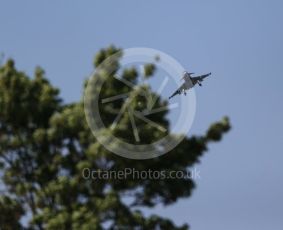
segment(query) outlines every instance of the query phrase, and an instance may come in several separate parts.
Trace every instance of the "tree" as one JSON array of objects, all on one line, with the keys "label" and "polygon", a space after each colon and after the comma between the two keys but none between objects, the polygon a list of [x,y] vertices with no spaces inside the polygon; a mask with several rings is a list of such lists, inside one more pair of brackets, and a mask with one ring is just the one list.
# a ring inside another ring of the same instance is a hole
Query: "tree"
[{"label": "tree", "polygon": [[[138,179],[116,180],[109,178],[96,180],[86,179],[82,176],[85,168],[116,171],[123,170],[130,165],[138,171],[150,169],[160,171],[185,171],[196,163],[207,149],[208,142],[221,140],[223,134],[231,128],[227,117],[211,126],[203,136],[186,137],[174,150],[160,157],[142,161],[126,159],[115,155],[109,152],[93,137],[85,119],[83,101],[65,105],[59,97],[59,90],[50,84],[41,68],[36,68],[34,77],[30,78],[24,73],[17,70],[13,60],[8,60],[0,69],[0,155],[1,169],[3,173],[2,179],[4,186],[0,201],[0,229],[21,229],[20,217],[27,214],[31,215],[29,229],[111,229],[188,229],[187,225],[178,227],[171,220],[160,217],[156,215],[145,217],[139,208],[144,207],[153,207],[158,204],[169,205],[175,203],[178,199],[190,196],[195,185],[191,178],[150,180],[152,179]],[[108,96],[120,94],[129,90],[125,85],[113,77],[104,84],[101,92],[102,96]],[[128,141],[134,141],[133,136],[130,130],[130,118],[125,115],[121,121],[123,125],[114,130],[114,134]],[[114,118],[114,111],[122,105],[118,102],[107,108],[99,108],[105,124],[110,125]],[[111,46],[97,53],[95,60],[95,68],[99,65],[108,57],[118,52],[117,48]],[[146,143],[150,139],[158,138],[162,134],[149,126],[145,126],[141,134],[141,141]],[[122,77],[134,84],[139,77],[135,67],[124,70]],[[165,117],[167,110],[150,118],[168,127],[169,122]],[[152,92],[150,88],[145,88],[148,92],[157,96],[156,106],[166,106],[167,102]],[[154,75],[155,67],[149,64],[145,68],[147,77]],[[135,106],[144,106],[143,99],[138,97],[133,102]],[[119,59],[116,64],[114,69],[119,67]],[[131,198],[125,201],[124,197]]]}]

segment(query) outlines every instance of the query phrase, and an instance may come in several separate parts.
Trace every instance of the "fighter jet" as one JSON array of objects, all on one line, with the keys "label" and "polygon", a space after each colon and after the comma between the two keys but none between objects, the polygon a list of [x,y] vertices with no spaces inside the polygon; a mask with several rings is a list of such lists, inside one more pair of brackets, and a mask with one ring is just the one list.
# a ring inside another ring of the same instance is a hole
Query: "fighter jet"
[{"label": "fighter jet", "polygon": [[168,98],[170,99],[176,95],[179,94],[184,93],[185,96],[186,94],[186,90],[190,90],[189,89],[194,87],[197,83],[200,86],[202,86],[201,82],[207,77],[211,75],[211,73],[206,74],[195,77],[193,77],[191,76],[195,73],[189,73],[185,71],[181,80],[182,80],[186,81]]}]

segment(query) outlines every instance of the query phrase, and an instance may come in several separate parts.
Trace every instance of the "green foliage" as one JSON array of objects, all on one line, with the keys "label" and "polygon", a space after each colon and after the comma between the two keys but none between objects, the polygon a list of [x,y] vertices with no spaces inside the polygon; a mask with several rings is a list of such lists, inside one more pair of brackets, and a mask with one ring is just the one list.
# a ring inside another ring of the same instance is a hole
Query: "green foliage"
[{"label": "green foliage", "polygon": [[21,229],[19,222],[20,217],[22,216],[24,212],[22,206],[17,201],[10,198],[6,196],[1,196],[0,199],[0,228],[4,230],[14,230]]},{"label": "green foliage", "polygon": [[[82,177],[84,168],[119,171],[129,166],[141,171],[148,169],[162,171],[180,170],[184,171],[196,163],[207,149],[207,144],[212,141],[219,141],[224,133],[230,129],[228,118],[214,124],[210,127],[205,135],[199,136],[186,137],[176,148],[162,157],[141,161],[131,160],[119,157],[109,152],[95,140],[85,120],[83,103],[63,104],[59,96],[59,90],[53,87],[45,77],[42,69],[37,67],[34,78],[27,77],[24,73],[17,70],[13,61],[10,60],[0,68],[0,159],[3,175],[2,180],[5,184],[5,189],[9,196],[0,195],[0,229],[20,229],[19,219],[22,215],[30,213],[32,217],[29,223],[30,229],[112,229],[188,229],[186,225],[178,227],[170,220],[159,217],[155,215],[146,217],[138,210],[142,207],[153,207],[158,204],[169,205],[181,198],[189,197],[195,185],[192,179],[136,180],[132,179],[124,180],[89,180]],[[102,87],[101,98],[105,98],[128,92],[130,87],[111,77]],[[129,142],[134,141],[130,125],[129,117],[125,115],[121,120],[121,124],[113,134]],[[108,127],[115,118],[117,110],[122,107],[121,101],[99,109],[105,123]],[[141,134],[141,143],[150,143],[165,134],[141,123],[136,124],[143,127]],[[96,55],[94,63],[97,68],[106,58],[120,51],[113,46],[102,50]],[[123,71],[122,78],[135,84],[139,76],[135,68],[130,68]],[[149,118],[169,128],[169,123],[165,116],[167,110]],[[136,110],[147,108],[147,103],[143,97],[136,96],[132,103]],[[143,86],[145,91],[150,95],[157,98],[155,107],[166,106],[168,103],[152,92],[149,86]],[[154,74],[155,67],[150,64],[145,66],[145,75],[148,77]],[[104,64],[111,65],[114,74],[119,65],[118,59],[114,62]],[[131,204],[125,203],[122,199],[131,196]],[[130,93],[138,95],[138,87]]]},{"label": "green foliage", "polygon": [[144,67],[144,71],[145,77],[149,77],[153,75],[156,67],[155,66],[154,64],[150,63],[151,64],[146,64]]}]

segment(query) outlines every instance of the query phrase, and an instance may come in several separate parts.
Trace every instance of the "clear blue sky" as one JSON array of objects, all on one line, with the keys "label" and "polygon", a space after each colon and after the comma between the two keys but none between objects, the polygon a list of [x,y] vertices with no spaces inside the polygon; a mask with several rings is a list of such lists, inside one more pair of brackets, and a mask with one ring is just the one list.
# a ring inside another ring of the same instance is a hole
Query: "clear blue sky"
[{"label": "clear blue sky", "polygon": [[202,134],[211,123],[227,114],[230,118],[234,129],[219,143],[210,145],[210,149],[197,166],[201,171],[201,180],[197,180],[197,188],[190,199],[181,200],[175,205],[166,208],[158,207],[154,212],[170,217],[180,224],[188,221],[194,230],[249,229],[263,230],[267,229],[281,230],[283,225],[283,155],[282,146],[283,140],[282,109],[283,89],[283,45],[282,14],[283,4],[282,0],[245,0],[229,1],[225,0],[163,1],[42,1],[2,1],[0,19],[0,52],[15,59],[18,68],[32,75],[35,66],[39,65],[46,69],[47,75],[53,84],[61,88],[61,94],[66,102],[77,101],[81,96],[82,82],[92,70],[93,55],[101,48],[112,43],[122,48],[139,47],[148,47],[158,49],[173,56],[186,68],[198,73],[210,71],[214,74],[202,87],[196,89],[197,101],[197,112],[192,131],[196,134]]}]

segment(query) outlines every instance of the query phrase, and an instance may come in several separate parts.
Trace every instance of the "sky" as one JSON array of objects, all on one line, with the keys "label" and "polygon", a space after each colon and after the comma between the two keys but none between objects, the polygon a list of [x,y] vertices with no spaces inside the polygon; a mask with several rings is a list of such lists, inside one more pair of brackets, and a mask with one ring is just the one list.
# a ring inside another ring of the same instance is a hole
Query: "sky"
[{"label": "sky", "polygon": [[283,48],[282,12],[283,2],[279,0],[239,0],[235,1],[215,0],[146,1],[93,1],[89,0],[79,1],[15,1],[1,0],[0,29],[0,51],[5,55],[4,59],[10,57],[15,59],[17,68],[31,75],[37,65],[44,67],[47,76],[53,84],[61,89],[61,95],[66,102],[78,101],[82,95],[82,84],[92,70],[94,54],[101,48],[113,44],[121,48],[144,47],[157,49],[170,55],[180,62],[189,71],[198,73],[213,72],[211,78],[203,83],[203,87],[196,88],[196,114],[191,133],[202,135],[209,125],[226,115],[230,117],[232,129],[219,143],[209,145],[209,150],[196,167],[200,170],[201,178],[196,181],[197,187],[189,199],[182,199],[172,206],[165,207],[159,206],[154,210],[150,210],[146,213],[154,213],[172,218],[177,224],[189,223],[193,230],[215,230],[224,229],[237,230],[254,229],[261,230],[266,229],[281,230],[283,225],[283,154],[282,150],[283,130],[282,120],[283,114],[282,102],[283,96],[282,84]]}]

